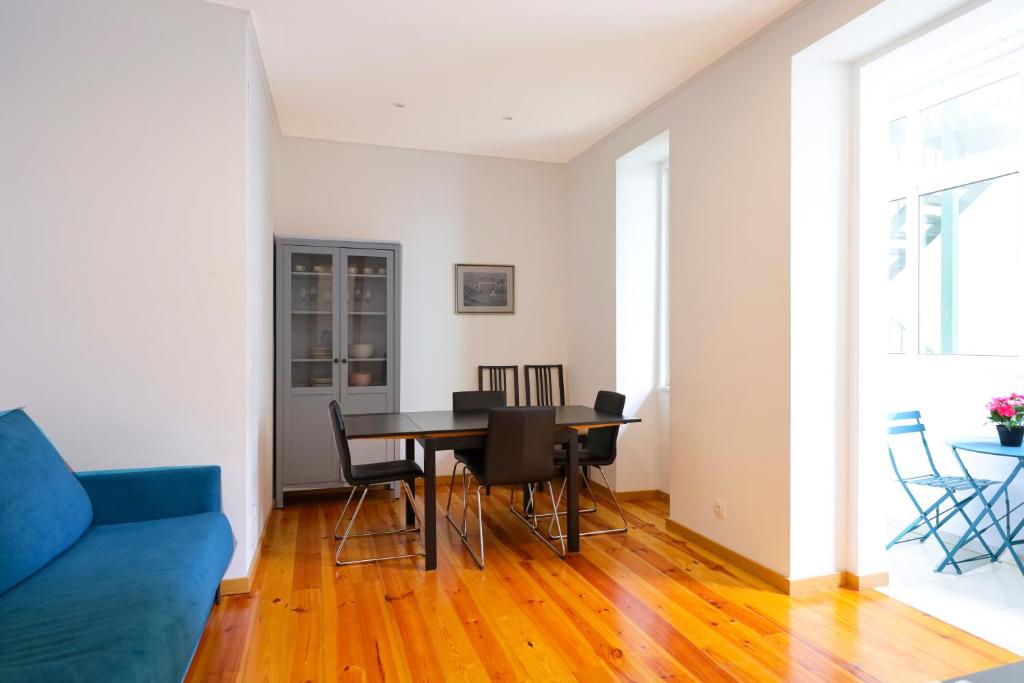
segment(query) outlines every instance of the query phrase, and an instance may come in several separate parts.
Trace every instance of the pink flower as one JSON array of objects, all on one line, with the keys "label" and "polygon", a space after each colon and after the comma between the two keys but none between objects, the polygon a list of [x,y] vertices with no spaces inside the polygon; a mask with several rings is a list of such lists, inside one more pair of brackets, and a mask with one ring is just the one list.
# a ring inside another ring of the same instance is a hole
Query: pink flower
[{"label": "pink flower", "polygon": [[1024,419],[1024,396],[1015,392],[1008,396],[1002,397],[994,397],[985,405],[990,413],[990,420],[998,424],[1016,425]]}]

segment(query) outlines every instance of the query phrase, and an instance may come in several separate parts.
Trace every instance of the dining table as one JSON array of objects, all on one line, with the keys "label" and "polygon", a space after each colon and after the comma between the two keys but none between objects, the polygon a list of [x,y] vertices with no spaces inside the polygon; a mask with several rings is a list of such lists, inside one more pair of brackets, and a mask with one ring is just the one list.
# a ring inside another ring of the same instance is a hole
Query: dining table
[{"label": "dining table", "polygon": [[[1008,550],[1019,571],[1024,575],[1024,562],[1013,546],[1024,544],[1024,539],[1017,538],[1024,529],[1024,519],[1011,528],[1009,515],[1021,507],[1020,503],[1011,509],[1008,491],[1011,485],[1024,470],[1024,447],[1003,446],[997,439],[952,439],[947,441],[958,464],[981,504],[981,508],[970,522],[960,538],[935,571],[941,571],[952,562],[955,554],[976,538],[983,542],[983,534],[989,529],[995,529],[999,537],[999,547],[985,554],[994,562]],[[963,456],[966,452],[1003,459],[1015,463],[1009,474],[998,486],[993,494],[987,497],[967,466]],[[1005,513],[1001,518],[995,511],[996,502],[1001,498],[1005,501]],[[983,528],[986,518],[991,522]]]},{"label": "dining table", "polygon": [[[462,411],[442,410],[344,415],[346,437],[351,440],[376,439],[404,441],[406,459],[415,460],[415,444],[419,443],[423,451],[424,491],[423,495],[425,556],[425,569],[431,571],[437,568],[436,459],[438,453],[455,450],[485,448],[488,424],[488,411]],[[639,418],[600,412],[590,407],[579,405],[554,406],[556,432],[552,441],[552,456],[556,440],[566,445],[568,458],[566,477],[567,550],[573,553],[580,552],[579,515],[579,434],[595,428],[620,426],[640,422]],[[406,507],[407,523],[414,523],[413,501],[408,499]]]}]

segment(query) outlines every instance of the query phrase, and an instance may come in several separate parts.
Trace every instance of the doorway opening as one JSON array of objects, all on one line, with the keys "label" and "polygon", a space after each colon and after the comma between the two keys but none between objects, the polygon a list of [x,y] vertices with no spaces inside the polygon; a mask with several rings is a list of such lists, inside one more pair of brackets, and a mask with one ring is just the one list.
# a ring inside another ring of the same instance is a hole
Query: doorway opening
[{"label": "doorway opening", "polygon": [[[1024,328],[1016,307],[1021,276],[1022,184],[1024,173],[1024,13],[1010,3],[992,2],[908,43],[860,69],[860,151],[862,186],[859,243],[860,356],[855,381],[862,398],[869,396],[886,432],[889,455],[872,494],[883,512],[889,584],[880,591],[1019,654],[1024,654],[1024,563],[1018,562],[1005,540],[1024,539],[1018,526],[1024,517],[1024,477],[1006,484],[1019,460],[973,444],[997,444],[987,405],[994,398],[1024,392]],[[866,442],[859,457],[878,457]]]}]

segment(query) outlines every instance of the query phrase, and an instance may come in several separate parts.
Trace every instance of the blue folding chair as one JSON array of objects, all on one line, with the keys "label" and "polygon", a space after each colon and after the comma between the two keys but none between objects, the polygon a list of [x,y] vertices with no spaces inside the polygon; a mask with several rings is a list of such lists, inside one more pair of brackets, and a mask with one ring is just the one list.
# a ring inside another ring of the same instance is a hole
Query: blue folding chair
[{"label": "blue folding chair", "polygon": [[[939,529],[954,517],[960,515],[971,529],[971,521],[964,508],[976,498],[985,506],[985,500],[979,497],[978,492],[1003,482],[984,479],[975,479],[973,484],[969,476],[950,476],[940,474],[934,462],[925,433],[925,428],[919,411],[904,411],[890,414],[889,436],[919,434],[927,462],[927,473],[907,477],[902,471],[893,450],[891,437],[888,449],[891,463],[896,476],[918,513],[917,517],[887,544],[886,551],[897,544],[915,540],[922,542],[933,536],[944,551],[948,563],[952,565],[958,574],[962,573],[958,563],[952,556],[949,548],[938,533]],[[921,487],[943,492],[939,498],[925,508],[914,494],[911,487]],[[992,556],[992,551],[980,530],[973,533],[988,553],[959,560],[964,562]],[[927,532],[920,536],[906,537],[911,533],[922,529],[927,527]],[[960,492],[971,492],[964,498],[957,497]],[[944,510],[940,507],[948,502],[949,507]]]}]

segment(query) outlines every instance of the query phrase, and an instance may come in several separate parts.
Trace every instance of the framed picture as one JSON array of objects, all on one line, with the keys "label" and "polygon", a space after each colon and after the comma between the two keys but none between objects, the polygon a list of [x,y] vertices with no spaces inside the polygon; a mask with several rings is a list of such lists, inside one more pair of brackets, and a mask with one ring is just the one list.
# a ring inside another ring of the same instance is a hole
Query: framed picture
[{"label": "framed picture", "polygon": [[454,289],[456,313],[514,313],[514,265],[494,265],[456,264]]}]

